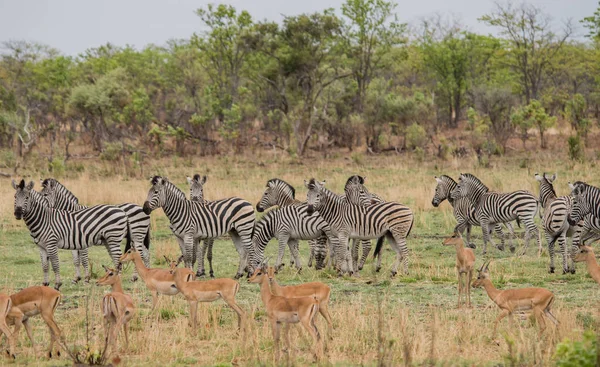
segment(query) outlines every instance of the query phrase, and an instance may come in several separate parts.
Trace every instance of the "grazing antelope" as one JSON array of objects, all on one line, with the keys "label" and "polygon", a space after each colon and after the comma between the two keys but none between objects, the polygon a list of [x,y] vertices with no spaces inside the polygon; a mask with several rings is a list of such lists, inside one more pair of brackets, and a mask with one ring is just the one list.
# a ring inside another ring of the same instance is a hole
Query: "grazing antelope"
[{"label": "grazing antelope", "polygon": [[[121,256],[120,261],[123,263],[133,261],[138,273],[152,294],[152,311],[154,310],[158,301],[158,294],[173,296],[179,293],[175,281],[173,274],[171,274],[170,269],[151,268],[147,268],[139,252],[133,247]],[[172,262],[165,256],[167,263],[171,264]]]},{"label": "grazing antelope", "polygon": [[[14,351],[15,337],[14,333],[10,331],[6,321],[9,316],[12,306],[12,301],[9,295],[0,293],[0,331],[8,338],[9,348],[6,352],[6,356],[9,357],[16,358]],[[22,313],[21,316],[22,319]]]},{"label": "grazing antelope", "polygon": [[178,289],[184,296],[188,302],[190,307],[190,325],[195,333],[197,322],[197,310],[198,302],[212,302],[222,298],[227,304],[231,308],[238,314],[238,329],[241,329],[245,319],[245,311],[235,302],[235,297],[240,287],[239,283],[233,279],[225,278],[214,279],[203,281],[194,281],[194,272],[188,268],[177,268],[178,264],[183,261],[183,256],[175,263],[171,263],[171,273],[174,275],[175,283]]},{"label": "grazing antelope", "polygon": [[120,275],[121,269],[121,263],[116,269],[112,269],[103,265],[106,274],[96,282],[98,286],[107,285],[111,285],[111,293],[106,294],[103,298],[102,305],[102,309],[104,320],[104,327],[106,335],[106,344],[107,348],[104,352],[106,355],[107,349],[116,344],[119,331],[122,325],[124,331],[126,348],[128,348],[128,323],[133,318],[135,311],[135,306],[130,295],[124,293],[122,288]]},{"label": "grazing antelope", "polygon": [[581,246],[579,253],[576,254],[574,261],[577,262],[586,262],[587,268],[591,276],[596,282],[600,284],[600,265],[598,265],[594,252],[592,248],[588,246]]},{"label": "grazing antelope", "polygon": [[[61,331],[54,319],[54,313],[61,300],[61,295],[57,290],[44,286],[33,286],[22,290],[10,296],[12,307],[6,319],[10,325],[14,324],[13,338],[16,340],[19,330],[23,324],[33,347],[35,351],[35,344],[32,336],[31,327],[29,323],[29,318],[39,314],[45,322],[49,328],[51,338],[47,354],[47,358],[52,358],[53,347],[55,342],[66,351],[69,352],[61,334]],[[60,351],[57,351],[57,356],[60,356]]]},{"label": "grazing antelope", "polygon": [[540,328],[540,333],[545,330],[545,323],[543,315],[547,316],[556,326],[559,322],[551,312],[551,307],[554,301],[554,297],[553,293],[546,289],[540,288],[528,288],[505,290],[498,290],[491,282],[488,270],[489,260],[478,270],[478,277],[473,284],[474,287],[484,287],[490,299],[498,305],[502,311],[495,320],[494,330],[493,334],[495,338],[499,321],[508,315],[512,325],[512,316],[515,311],[532,311]]},{"label": "grazing antelope", "polygon": [[287,348],[290,349],[289,332],[289,324],[301,323],[313,339],[315,349],[313,353],[315,360],[321,355],[320,338],[319,332],[314,322],[314,319],[319,310],[319,301],[312,297],[290,298],[280,296],[276,296],[271,292],[267,275],[268,271],[267,265],[264,261],[254,272],[252,276],[248,279],[248,282],[260,285],[260,291],[262,300],[267,310],[267,315],[271,324],[275,345],[275,358],[278,363],[280,354],[280,334],[281,324],[284,324],[284,336]]},{"label": "grazing antelope", "polygon": [[[475,256],[473,250],[470,248],[465,248],[463,240],[459,232],[454,232],[453,236],[446,238],[443,242],[443,246],[454,246],[456,251],[456,265],[458,280],[458,309],[461,305],[461,295],[465,293],[465,300],[467,307],[471,307],[471,300],[470,296],[471,290],[471,283],[475,260]],[[463,275],[466,275],[466,279],[463,280]]]},{"label": "grazing antelope", "polygon": [[328,303],[330,299],[331,290],[329,286],[321,282],[313,282],[301,284],[293,286],[283,286],[279,285],[275,278],[275,267],[268,267],[268,275],[271,291],[276,296],[280,296],[289,298],[310,297],[314,297],[319,303],[319,312],[325,319],[327,321],[330,334],[333,328],[331,317],[328,310]]}]

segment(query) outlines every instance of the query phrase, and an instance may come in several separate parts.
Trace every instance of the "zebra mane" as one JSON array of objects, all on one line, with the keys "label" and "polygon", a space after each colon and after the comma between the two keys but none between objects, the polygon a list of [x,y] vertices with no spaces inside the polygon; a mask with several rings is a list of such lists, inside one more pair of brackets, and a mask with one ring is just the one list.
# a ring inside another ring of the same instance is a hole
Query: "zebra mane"
[{"label": "zebra mane", "polygon": [[42,183],[42,187],[44,188],[48,186],[51,182],[54,182],[55,190],[57,192],[64,196],[68,201],[73,202],[76,204],[80,204],[78,199],[67,187],[62,184],[57,180],[53,178],[46,178]]},{"label": "zebra mane", "polygon": [[452,186],[456,186],[457,184],[455,180],[451,177],[447,175],[442,175],[437,177],[439,178],[439,179],[446,182],[451,184]]},{"label": "zebra mane", "polygon": [[486,189],[484,190],[489,192],[489,188],[479,179],[475,176],[469,173],[463,173],[465,174],[461,174],[461,180],[462,180],[468,183],[473,183],[478,186]]},{"label": "zebra mane", "polygon": [[278,185],[280,184],[288,188],[288,189],[291,194],[291,196],[294,200],[295,198],[295,188],[288,183],[278,178],[274,178],[267,181],[267,187],[268,187],[270,183],[274,185]]},{"label": "zebra mane", "polygon": [[158,176],[154,176],[151,180],[151,184],[154,185],[158,183],[161,178],[162,180],[162,177],[157,175]]},{"label": "zebra mane", "polygon": [[359,175],[354,175],[349,177],[345,185],[345,187],[349,185],[350,184],[359,184],[364,185],[365,181],[364,177],[363,177]]},{"label": "zebra mane", "polygon": [[175,185],[169,181],[165,181],[165,188],[171,192],[171,193],[175,194],[178,199],[187,200],[187,199],[184,192],[181,190]]},{"label": "zebra mane", "polygon": [[545,173],[541,176],[544,181],[549,187],[550,190],[555,197],[557,197],[553,184],[547,179]]}]

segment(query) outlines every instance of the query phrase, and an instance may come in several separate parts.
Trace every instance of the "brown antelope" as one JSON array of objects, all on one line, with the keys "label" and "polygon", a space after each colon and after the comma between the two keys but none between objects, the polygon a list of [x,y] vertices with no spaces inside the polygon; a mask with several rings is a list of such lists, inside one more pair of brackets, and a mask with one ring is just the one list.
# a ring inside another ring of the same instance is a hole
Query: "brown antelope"
[{"label": "brown antelope", "polygon": [[502,311],[495,320],[494,330],[493,335],[496,336],[498,322],[508,315],[512,325],[512,316],[515,311],[532,311],[540,328],[540,333],[544,331],[546,324],[543,316],[548,317],[556,326],[559,322],[551,312],[551,307],[554,301],[554,297],[553,293],[546,289],[540,288],[526,288],[506,290],[498,290],[491,282],[488,270],[489,260],[478,270],[478,277],[473,284],[474,287],[484,287],[490,299],[498,305]]},{"label": "brown antelope", "polygon": [[[143,280],[152,294],[152,311],[154,310],[158,301],[158,294],[173,296],[179,293],[179,291],[176,286],[173,274],[171,274],[170,269],[150,268],[146,267],[139,252],[138,252],[133,247],[121,256],[120,261],[123,263],[132,261],[137,269],[137,272]],[[170,264],[173,263],[165,256],[167,263]]]},{"label": "brown antelope", "polygon": [[574,261],[577,262],[586,262],[587,268],[591,276],[596,282],[600,284],[600,265],[598,265],[594,252],[592,248],[588,246],[580,246],[580,251],[576,255]]},{"label": "brown antelope", "polygon": [[247,281],[251,283],[259,284],[261,297],[267,311],[267,315],[271,324],[275,345],[275,358],[278,363],[280,354],[280,334],[281,324],[284,324],[283,331],[287,349],[290,350],[289,331],[289,324],[301,323],[313,339],[315,349],[313,353],[315,360],[321,355],[320,338],[319,332],[314,322],[314,319],[319,310],[319,302],[313,297],[290,298],[273,295],[270,289],[268,277],[268,269],[265,262],[255,270],[253,274]]},{"label": "brown antelope", "polygon": [[275,278],[275,268],[270,266],[268,269],[268,277],[269,279],[271,292],[276,296],[280,296],[288,298],[313,297],[319,302],[319,312],[325,319],[327,321],[330,334],[333,328],[331,317],[328,310],[328,303],[330,299],[331,290],[329,286],[320,282],[313,282],[301,284],[293,286],[283,286],[279,285]]},{"label": "brown antelope", "polygon": [[[473,250],[470,248],[465,248],[463,240],[460,233],[456,232],[450,237],[444,239],[443,244],[445,246],[454,246],[456,251],[456,265],[458,280],[458,309],[461,305],[461,295],[465,294],[465,302],[467,307],[471,307],[471,300],[470,296],[471,290],[471,284],[475,260],[475,256]],[[464,275],[467,275],[463,282]]]},{"label": "brown antelope", "polygon": [[[120,275],[121,269],[121,264],[115,269],[109,268],[103,265],[106,274],[96,282],[98,286],[111,285],[111,293],[106,294],[103,298],[102,305],[102,311],[104,319],[104,326],[106,338],[106,345],[107,349],[117,344],[116,343],[120,328],[123,327],[125,338],[125,347],[128,348],[128,324],[135,314],[135,306],[130,295],[124,293],[122,288]],[[106,348],[104,353],[107,353]]]},{"label": "brown antelope", "polygon": [[9,316],[12,306],[12,301],[9,295],[0,293],[0,331],[8,338],[9,348],[6,352],[6,356],[9,357],[16,358],[14,351],[15,335],[10,330],[8,326],[6,321]]},{"label": "brown antelope", "polygon": [[[39,314],[45,322],[49,328],[51,338],[47,353],[47,357],[51,358],[55,341],[68,353],[69,352],[61,334],[61,331],[54,319],[54,313],[61,300],[61,294],[55,289],[44,286],[33,286],[22,290],[10,296],[12,307],[6,319],[9,324],[14,324],[13,339],[16,339],[19,331],[23,324],[33,347],[35,351],[35,344],[32,335],[31,326],[28,319]],[[60,351],[57,351],[57,356],[60,356]]]},{"label": "brown antelope", "polygon": [[176,287],[184,296],[188,302],[190,307],[190,326],[195,333],[197,322],[197,312],[198,302],[212,302],[222,298],[228,306],[234,310],[238,316],[238,329],[241,329],[245,319],[245,311],[236,303],[235,298],[240,286],[238,282],[232,279],[226,278],[213,279],[204,281],[194,281],[195,273],[188,268],[177,268],[178,264],[183,260],[183,256],[175,263],[171,263],[171,271],[174,276]]}]

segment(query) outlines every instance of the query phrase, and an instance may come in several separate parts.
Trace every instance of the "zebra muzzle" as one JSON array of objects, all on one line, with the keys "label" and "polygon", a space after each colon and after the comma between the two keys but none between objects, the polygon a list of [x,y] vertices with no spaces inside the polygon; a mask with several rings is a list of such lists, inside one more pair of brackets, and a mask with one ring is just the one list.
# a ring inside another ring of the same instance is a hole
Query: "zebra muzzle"
[{"label": "zebra muzzle", "polygon": [[22,208],[19,207],[15,209],[14,214],[15,218],[18,220],[20,220],[21,219],[23,215],[23,211]]},{"label": "zebra muzzle", "polygon": [[152,207],[151,209],[149,201],[145,201],[143,205],[143,209],[144,213],[148,215],[152,212]]},{"label": "zebra muzzle", "polygon": [[311,216],[315,211],[314,206],[312,205],[308,205],[307,208],[306,212],[308,216]]},{"label": "zebra muzzle", "polygon": [[262,213],[263,211],[264,213],[264,207],[263,209],[261,205],[260,207],[260,203],[256,205],[256,209],[257,211]]}]

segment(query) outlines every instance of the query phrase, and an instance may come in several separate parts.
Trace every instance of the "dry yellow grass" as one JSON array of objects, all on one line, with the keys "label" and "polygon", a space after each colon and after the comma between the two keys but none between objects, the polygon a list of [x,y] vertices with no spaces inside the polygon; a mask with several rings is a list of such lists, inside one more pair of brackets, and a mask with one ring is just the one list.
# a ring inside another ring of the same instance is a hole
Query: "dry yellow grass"
[{"label": "dry yellow grass", "polygon": [[[325,340],[324,365],[376,365],[379,361],[386,365],[493,365],[513,361],[519,365],[550,365],[556,344],[565,338],[579,340],[584,329],[595,324],[598,289],[580,266],[576,275],[547,275],[547,256],[537,257],[532,247],[524,258],[492,250],[491,255],[497,259],[490,267],[492,279],[501,289],[533,285],[549,288],[558,296],[553,311],[561,323],[557,328],[551,326],[541,338],[529,321],[517,321],[512,331],[506,321],[500,324],[499,340],[491,340],[492,324],[499,311],[482,290],[472,290],[474,309],[456,309],[456,285],[454,250],[441,247],[440,242],[455,224],[449,204],[433,209],[431,202],[435,185],[433,175],[448,174],[455,177],[461,172],[472,172],[497,191],[527,189],[537,194],[537,183],[533,177],[534,172],[558,172],[557,193],[568,194],[567,181],[579,179],[598,184],[598,177],[592,164],[572,166],[544,156],[529,160],[529,168],[517,168],[520,159],[499,161],[493,169],[478,168],[477,161],[417,162],[404,156],[337,158],[325,161],[308,159],[301,164],[286,157],[264,153],[254,158],[172,159],[159,161],[143,169],[145,173],[165,175],[187,192],[186,176],[198,173],[209,175],[204,195],[209,199],[238,196],[256,204],[268,179],[279,176],[297,188],[297,199],[305,199],[304,178],[326,179],[330,188],[340,193],[348,176],[358,174],[366,176],[369,189],[389,200],[405,203],[415,210],[416,224],[408,241],[410,249],[410,275],[389,280],[388,274],[393,252],[385,251],[382,273],[373,273],[370,260],[360,278],[336,278],[330,271],[318,272],[306,268],[300,276],[286,266],[279,278],[282,284],[318,280],[332,285],[331,310],[334,322],[333,341]],[[131,283],[125,275],[124,287],[139,304],[139,313],[132,323],[130,350],[120,354],[123,365],[272,365],[272,337],[257,287],[243,280],[238,302],[249,314],[249,329],[245,335],[237,335],[235,314],[221,302],[200,306],[198,317],[202,326],[194,338],[187,325],[188,307],[183,297],[161,297],[157,314],[149,315],[151,296],[142,283]],[[39,257],[23,223],[13,218],[13,190],[5,179],[0,186],[0,257],[0,290],[8,292],[41,282]],[[92,349],[99,348],[103,339],[99,304],[104,290],[93,285],[64,284],[64,300],[57,312],[57,319],[70,344],[82,348],[88,339]],[[121,169],[96,162],[78,177],[59,179],[86,204],[133,202],[142,204],[150,187],[146,179],[117,176],[103,177],[102,173]],[[161,210],[152,213],[153,238],[152,257],[155,266],[163,266],[162,255],[176,256],[179,250]],[[215,242],[215,269],[218,276],[233,276],[237,257],[230,240]],[[303,365],[310,361],[310,340],[304,332],[295,330],[292,334],[296,364]],[[17,364],[53,365],[57,363],[36,359],[23,334],[19,340]],[[90,256],[94,269],[110,262],[105,249],[94,248]],[[61,251],[61,269],[65,280],[74,275],[69,252]],[[39,344],[47,342],[49,335],[41,320],[34,320],[34,336]],[[39,190],[39,172],[23,172],[34,179]],[[324,321],[318,317],[317,324],[323,335],[327,332]],[[473,231],[481,245],[480,228]],[[303,260],[307,259],[306,245],[302,245]],[[268,250],[274,253],[276,246],[270,245]],[[86,312],[90,320],[86,330]],[[60,364],[69,364],[63,357]]]}]

